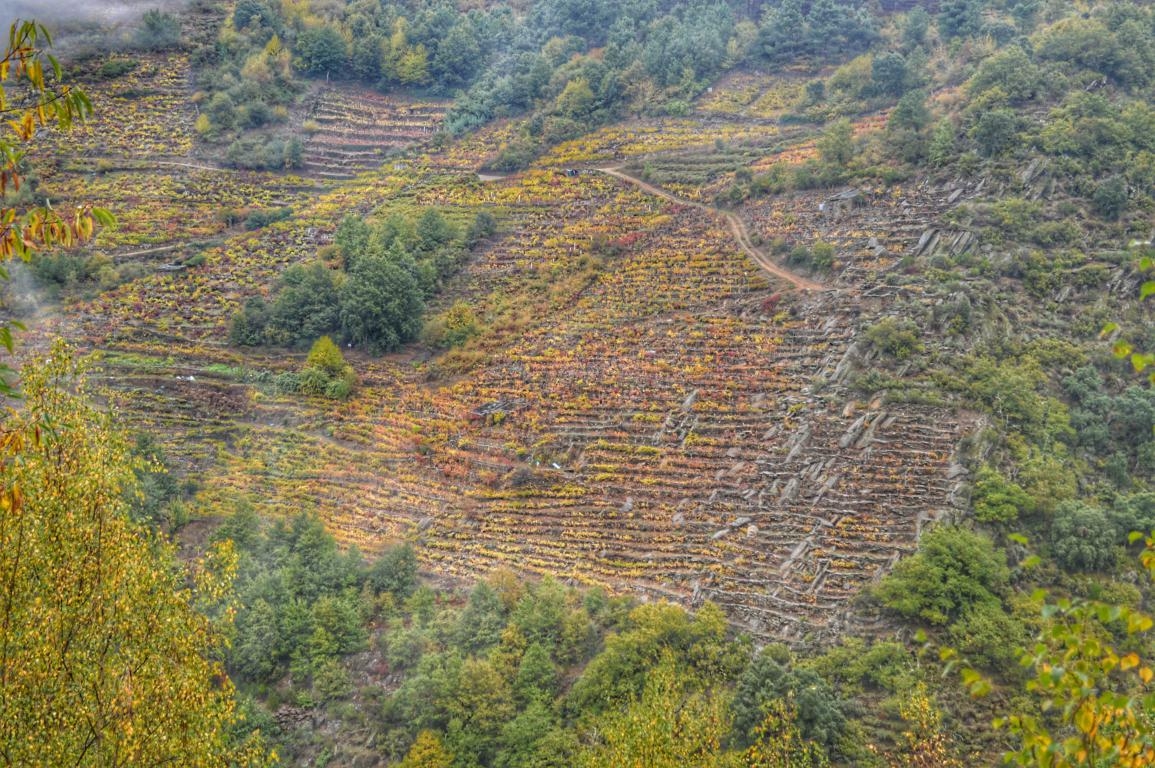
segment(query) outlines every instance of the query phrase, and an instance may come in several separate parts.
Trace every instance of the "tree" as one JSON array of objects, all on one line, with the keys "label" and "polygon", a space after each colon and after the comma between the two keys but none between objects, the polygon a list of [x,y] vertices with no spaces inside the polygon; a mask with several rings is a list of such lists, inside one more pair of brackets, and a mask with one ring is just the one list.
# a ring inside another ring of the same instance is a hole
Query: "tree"
[{"label": "tree", "polygon": [[915,554],[900,561],[894,569],[877,587],[876,593],[889,608],[909,617],[918,617],[932,624],[944,625],[961,617],[968,607],[981,603],[999,603],[999,597],[1009,586],[1010,573],[1003,553],[996,549],[987,537],[961,527],[937,526],[924,535]]},{"label": "tree", "polygon": [[419,734],[407,753],[399,768],[449,768],[453,763],[453,756],[445,749],[440,738],[435,732],[428,730],[423,730]]},{"label": "tree", "polygon": [[424,253],[430,253],[447,244],[452,240],[456,233],[454,226],[446,220],[443,214],[435,208],[427,208],[418,219],[414,228],[417,250]]},{"label": "tree", "polygon": [[420,287],[412,270],[387,258],[374,256],[359,260],[346,281],[340,293],[339,304],[340,323],[346,338],[355,345],[363,345],[375,352],[392,351],[415,338],[420,329],[424,303]]},{"label": "tree", "polygon": [[878,94],[895,97],[901,96],[906,89],[908,76],[906,59],[898,52],[888,52],[874,56],[872,63],[872,72],[871,77],[873,88]]},{"label": "tree", "polygon": [[940,33],[947,39],[970,36],[976,34],[981,26],[981,12],[982,8],[980,0],[943,0],[939,7],[938,22]]},{"label": "tree", "polygon": [[379,557],[371,567],[368,575],[369,583],[377,593],[389,593],[401,601],[412,593],[417,583],[417,562],[415,552],[410,545],[406,544],[388,549]]},{"label": "tree", "polygon": [[813,671],[790,669],[772,646],[754,658],[738,681],[733,706],[736,735],[743,743],[758,739],[758,729],[776,706],[787,706],[792,714],[791,722],[807,740],[821,743],[829,749],[836,744],[845,727],[845,717],[840,703],[828,684]]},{"label": "tree", "polygon": [[825,751],[815,742],[805,738],[797,725],[797,713],[788,699],[769,703],[760,724],[753,731],[753,743],[743,755],[743,764],[748,768],[826,768],[829,764]]},{"label": "tree", "polygon": [[1067,501],[1057,507],[1052,521],[1051,538],[1052,554],[1060,566],[1071,571],[1099,571],[1109,569],[1116,562],[1116,531],[1106,513],[1101,509],[1074,501]]},{"label": "tree", "polygon": [[1109,178],[1097,185],[1092,197],[1092,201],[1098,213],[1108,220],[1118,220],[1126,212],[1128,205],[1128,194],[1126,182],[1121,176],[1116,175]]},{"label": "tree", "polygon": [[404,85],[426,85],[430,80],[428,54],[424,45],[419,44],[406,50],[400,55],[396,67],[396,79]]},{"label": "tree", "polygon": [[578,77],[569,81],[555,102],[555,111],[561,116],[576,119],[588,114],[593,107],[595,101],[595,97],[587,79]]},{"label": "tree", "polygon": [[138,46],[147,50],[162,50],[176,46],[180,44],[181,29],[179,19],[172,15],[156,9],[150,9],[143,14],[141,25],[136,34],[135,41]]},{"label": "tree", "polygon": [[[1125,605],[1090,600],[1052,599],[1041,589],[1032,596],[1042,624],[1034,645],[1020,653],[1020,664],[1030,671],[1024,688],[1045,715],[1026,712],[1020,706],[995,719],[994,727],[1007,729],[1018,744],[1003,757],[1008,764],[1046,768],[1143,768],[1155,764],[1155,724],[1150,716],[1155,709],[1155,694],[1150,690],[1155,672],[1132,648],[1149,648],[1155,620],[1149,615]],[[961,663],[959,676],[973,697],[987,695],[992,686],[977,670]],[[1139,561],[1148,578],[1155,578],[1155,539],[1147,537]],[[958,664],[956,650],[942,649],[938,655],[952,666]]]},{"label": "tree", "polygon": [[453,26],[439,42],[430,66],[432,74],[442,87],[451,87],[466,84],[482,64],[481,58],[482,52],[473,30],[466,17],[462,17],[461,21]]},{"label": "tree", "polygon": [[710,690],[696,690],[692,680],[674,658],[667,653],[656,667],[649,670],[641,694],[633,698],[623,710],[609,712],[598,719],[594,733],[596,740],[580,754],[577,764],[583,768],[601,768],[605,766],[645,766],[649,768],[718,768],[735,765],[734,756],[725,754],[720,746],[730,728],[723,697]]},{"label": "tree", "polygon": [[852,127],[848,119],[844,118],[836,121],[828,127],[818,139],[817,146],[820,155],[823,161],[831,165],[846,166],[854,156],[855,150],[853,139]]},{"label": "tree", "polygon": [[997,108],[982,112],[976,121],[971,134],[983,155],[994,156],[1001,154],[1015,145],[1019,126],[1019,120],[1015,112],[1006,108]]},{"label": "tree", "polygon": [[231,744],[230,731],[237,723],[232,687],[217,660],[223,645],[222,627],[201,610],[214,609],[226,622],[230,614],[223,604],[237,560],[230,544],[215,547],[187,574],[165,542],[153,540],[128,520],[126,495],[135,485],[126,439],[113,428],[110,416],[85,405],[82,370],[59,341],[46,360],[26,365],[22,373],[24,408],[10,413],[0,429],[0,699],[0,754],[8,765],[173,765],[206,766],[264,763],[259,743]]},{"label": "tree", "polygon": [[309,75],[321,75],[340,74],[348,62],[346,42],[337,29],[328,23],[317,27],[305,30],[298,38],[296,49],[300,62],[300,68]]},{"label": "tree", "polygon": [[[0,117],[4,120],[5,130],[0,133],[0,199],[9,189],[18,190],[23,180],[22,166],[26,153],[23,148],[40,128],[51,127],[67,130],[73,122],[85,120],[92,112],[91,103],[83,91],[62,82],[62,69],[57,60],[45,51],[51,44],[51,36],[44,26],[32,21],[15,21],[10,26],[8,43],[0,59]],[[28,261],[36,251],[52,247],[67,247],[91,239],[95,234],[97,224],[108,226],[115,222],[109,211],[87,205],[80,206],[66,216],[46,206],[19,209],[0,200],[0,281],[8,277],[3,263],[16,257]],[[0,343],[10,355],[13,350],[12,330],[19,324],[0,322]],[[5,363],[0,363],[0,395],[13,394],[9,379],[12,369]]]},{"label": "tree", "polygon": [[278,344],[291,345],[317,338],[336,329],[339,325],[338,303],[339,295],[334,272],[318,262],[307,265],[294,265],[285,270],[280,281],[280,290],[269,308],[265,334],[268,341]]}]

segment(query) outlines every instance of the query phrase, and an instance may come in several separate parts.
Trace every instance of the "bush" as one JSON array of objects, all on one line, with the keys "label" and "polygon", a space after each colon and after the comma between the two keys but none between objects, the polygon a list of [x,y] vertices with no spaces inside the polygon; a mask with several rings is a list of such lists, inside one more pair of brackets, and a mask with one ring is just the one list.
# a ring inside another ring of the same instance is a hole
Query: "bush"
[{"label": "bush", "polygon": [[913,354],[922,352],[924,348],[919,340],[917,324],[907,319],[897,320],[892,317],[886,317],[866,330],[866,338],[874,348],[899,360],[906,360]]},{"label": "bush", "polygon": [[1128,205],[1128,195],[1126,181],[1120,176],[1113,176],[1097,186],[1092,196],[1092,201],[1097,212],[1106,219],[1113,221],[1117,220],[1126,212]]},{"label": "bush", "polygon": [[1006,108],[998,108],[985,111],[978,117],[971,132],[971,136],[976,143],[980,152],[987,156],[997,156],[1010,149],[1018,143],[1019,119],[1015,112]]},{"label": "bush", "polygon": [[1052,554],[1059,565],[1067,571],[1103,571],[1114,566],[1117,556],[1115,528],[1103,510],[1075,501],[1061,503],[1055,510],[1050,537]]},{"label": "bush", "polygon": [[1022,487],[1006,478],[996,470],[985,465],[978,470],[972,501],[976,519],[985,523],[1013,523],[1021,514],[1031,512],[1035,506],[1030,496]]},{"label": "bush", "polygon": [[150,9],[143,14],[141,26],[136,33],[134,42],[137,46],[146,50],[161,50],[174,47],[180,44],[181,30],[179,19],[172,15],[155,9]]},{"label": "bush", "polygon": [[97,70],[95,74],[98,78],[105,79],[115,79],[133,71],[139,67],[139,61],[132,59],[113,59],[103,63]]},{"label": "bush", "polygon": [[288,207],[268,209],[254,211],[249,214],[244,221],[244,225],[247,230],[254,230],[259,229],[274,223],[288,219],[292,214],[292,209]]},{"label": "bush", "polygon": [[339,376],[344,372],[347,364],[340,350],[329,336],[321,336],[312,346],[306,360],[306,367],[315,368],[320,370],[330,377]]},{"label": "bush", "polygon": [[350,396],[356,383],[356,374],[346,362],[338,347],[328,336],[323,336],[314,343],[307,358],[306,365],[299,375],[299,391],[307,394],[323,396],[333,399],[345,399]]},{"label": "bush", "polygon": [[965,611],[981,604],[997,605],[1009,584],[1010,573],[1005,557],[986,536],[964,528],[952,526],[936,526],[923,536],[917,552],[899,562],[894,569],[875,589],[875,593],[887,608],[909,618],[919,618],[936,625],[946,625],[961,618]]}]

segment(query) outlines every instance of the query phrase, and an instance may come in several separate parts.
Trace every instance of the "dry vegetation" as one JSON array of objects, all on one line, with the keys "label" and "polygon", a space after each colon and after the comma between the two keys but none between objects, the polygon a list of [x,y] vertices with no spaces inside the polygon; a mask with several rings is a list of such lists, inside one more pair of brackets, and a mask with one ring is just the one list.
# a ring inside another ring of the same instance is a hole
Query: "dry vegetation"
[{"label": "dry vegetation", "polygon": [[[183,57],[152,57],[132,86],[156,95],[117,105],[118,115],[90,128],[73,156],[43,180],[56,196],[104,195],[123,223],[95,245],[116,259],[149,247],[198,245],[194,262],[178,262],[167,252],[140,276],[90,299],[73,299],[40,331],[60,330],[104,351],[109,395],[128,423],[157,432],[175,463],[202,476],[201,500],[227,506],[244,499],[273,514],[315,509],[343,541],[371,551],[398,539],[416,540],[423,567],[441,574],[474,578],[503,565],[693,605],[713,599],[738,623],[760,636],[793,639],[828,635],[845,627],[850,599],[909,551],[926,520],[951,514],[956,483],[955,446],[974,424],[946,407],[894,403],[849,389],[849,377],[871,353],[861,331],[891,310],[899,289],[890,284],[894,268],[959,194],[914,183],[861,195],[852,203],[827,202],[830,192],[767,198],[737,210],[758,242],[831,243],[836,251],[827,290],[802,294],[758,270],[716,215],[649,194],[591,169],[624,159],[657,173],[688,153],[722,156],[715,178],[725,181],[773,145],[777,162],[801,162],[813,131],[734,117],[661,118],[608,128],[557,148],[532,171],[483,184],[474,176],[513,128],[499,123],[459,143],[374,170],[384,152],[422,141],[435,127],[445,105],[370,97],[348,88],[325,90],[308,108],[317,129],[305,147],[309,173],[323,179],[362,174],[317,196],[310,181],[286,175],[218,170],[188,156],[182,99]],[[300,365],[298,355],[242,354],[224,345],[228,323],[246,296],[265,293],[285,265],[314,259],[344,213],[383,206],[441,206],[452,219],[491,210],[500,231],[464,269],[431,312],[464,300],[486,329],[465,347],[436,355],[417,349],[379,360],[349,354],[363,384],[346,404],[279,395],[262,380]],[[757,104],[788,84],[751,76],[723,81],[700,105],[701,112],[729,112],[729,101]],[[292,217],[250,233],[220,211],[290,206]],[[690,201],[703,192],[675,179],[667,188]]]}]

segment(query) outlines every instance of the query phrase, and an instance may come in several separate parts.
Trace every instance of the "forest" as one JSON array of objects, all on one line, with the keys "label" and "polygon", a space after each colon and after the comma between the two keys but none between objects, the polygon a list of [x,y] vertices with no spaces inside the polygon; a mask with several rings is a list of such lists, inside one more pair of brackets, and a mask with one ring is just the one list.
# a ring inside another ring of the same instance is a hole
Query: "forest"
[{"label": "forest", "polygon": [[0,758],[6,765],[262,765],[479,767],[1144,766],[1155,764],[1155,613],[1155,335],[1149,298],[1155,291],[1155,10],[1136,0],[716,0],[405,0],[192,0],[101,31],[86,20],[13,23],[0,71],[0,322]]}]

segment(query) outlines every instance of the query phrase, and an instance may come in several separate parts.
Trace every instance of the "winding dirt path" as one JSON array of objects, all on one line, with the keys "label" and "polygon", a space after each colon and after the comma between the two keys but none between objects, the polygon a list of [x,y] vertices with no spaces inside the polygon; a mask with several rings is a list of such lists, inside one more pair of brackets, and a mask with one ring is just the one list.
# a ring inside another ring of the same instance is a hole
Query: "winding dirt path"
[{"label": "winding dirt path", "polygon": [[622,172],[619,166],[598,168],[596,170],[629,183],[648,193],[677,204],[689,206],[707,211],[726,220],[730,230],[741,249],[760,267],[770,275],[787,281],[802,291],[817,291],[828,290],[822,284],[796,274],[778,265],[754,245],[744,222],[734,214],[703,203],[682,199],[665,190]]}]

